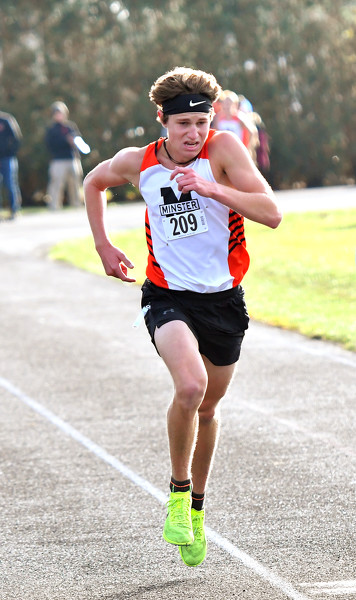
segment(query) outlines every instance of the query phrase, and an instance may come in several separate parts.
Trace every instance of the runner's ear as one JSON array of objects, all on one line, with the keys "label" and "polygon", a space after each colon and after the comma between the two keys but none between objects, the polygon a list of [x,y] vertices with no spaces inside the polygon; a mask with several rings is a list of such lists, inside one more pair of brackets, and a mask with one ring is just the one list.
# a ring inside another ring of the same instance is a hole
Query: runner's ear
[{"label": "runner's ear", "polygon": [[157,112],[157,121],[158,121],[163,125],[161,126],[165,126],[165,123],[164,114],[162,110],[158,109]]}]

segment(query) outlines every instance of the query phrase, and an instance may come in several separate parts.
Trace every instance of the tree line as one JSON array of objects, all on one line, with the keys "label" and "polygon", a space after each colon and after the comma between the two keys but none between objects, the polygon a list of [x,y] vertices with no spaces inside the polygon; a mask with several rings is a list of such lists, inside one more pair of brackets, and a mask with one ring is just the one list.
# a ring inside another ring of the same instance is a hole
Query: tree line
[{"label": "tree line", "polygon": [[71,117],[93,150],[82,162],[85,172],[124,146],[147,144],[160,134],[154,106],[148,99],[149,88],[157,77],[174,66],[183,65],[214,73],[221,86],[248,98],[265,123],[271,146],[271,166],[268,178],[275,190],[299,185],[312,186],[340,184],[354,182],[356,175],[356,51],[356,9],[353,1],[328,0],[318,3],[307,0],[266,0],[259,2],[248,0],[166,0],[37,0],[35,5],[24,0],[2,2],[0,25],[0,110],[11,112],[18,121],[23,133],[23,143],[19,155],[21,187],[25,203],[41,200],[46,189],[48,157],[43,135],[49,119],[49,107],[54,100],[62,100],[69,106]]}]

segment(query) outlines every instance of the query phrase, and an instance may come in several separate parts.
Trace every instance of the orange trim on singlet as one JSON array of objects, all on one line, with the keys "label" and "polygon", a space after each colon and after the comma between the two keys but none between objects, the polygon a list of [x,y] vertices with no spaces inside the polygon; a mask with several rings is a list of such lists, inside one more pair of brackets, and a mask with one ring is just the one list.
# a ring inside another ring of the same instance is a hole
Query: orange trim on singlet
[{"label": "orange trim on singlet", "polygon": [[[146,273],[147,278],[160,287],[168,288],[168,284],[165,278],[162,270],[155,257],[152,242],[150,225],[147,208],[146,206],[145,217],[145,231],[148,254]],[[140,171],[142,172],[147,169],[159,163],[156,156],[156,152],[162,144],[164,139],[163,137],[158,140],[149,144],[147,148],[142,162]]]},{"label": "orange trim on singlet", "polygon": [[[148,260],[146,270],[146,276],[155,284],[160,287],[168,289],[168,284],[164,276],[164,274],[160,266],[155,257],[151,236],[150,226],[147,207],[146,206],[145,219],[145,229],[146,241],[148,252]],[[147,148],[141,165],[141,172],[155,165],[160,164],[155,155],[163,143],[164,138],[162,137],[155,142],[150,143]],[[206,141],[199,155],[199,158],[208,158],[208,151],[207,146],[209,141],[215,132],[215,130],[210,130]]]},{"label": "orange trim on singlet", "polygon": [[148,252],[148,258],[146,270],[146,274],[147,278],[151,280],[154,284],[160,287],[168,289],[168,284],[165,278],[162,270],[155,257],[153,249],[150,226],[147,208],[146,207],[145,218],[145,229],[146,241]]},{"label": "orange trim on singlet", "polygon": [[234,276],[233,287],[239,285],[248,269],[250,262],[250,258],[246,248],[246,243],[244,229],[244,217],[230,209],[229,218],[229,228],[230,232],[228,254],[228,264],[230,273]]},{"label": "orange trim on singlet", "polygon": [[157,147],[157,151],[160,148],[165,138],[161,137],[156,142],[152,142],[147,146],[146,151],[144,155],[140,170],[141,172],[152,166],[157,165],[155,164],[160,164],[156,156],[156,152],[155,148]]},{"label": "orange trim on singlet", "polygon": [[[250,258],[246,248],[246,244],[244,232],[244,217],[232,210],[230,210],[229,217],[229,228],[230,232],[228,250],[228,265],[230,274],[234,277],[232,287],[239,285],[248,269],[250,262]],[[163,288],[168,289],[169,287],[162,270],[156,259],[153,248],[152,239],[147,207],[146,206],[145,221],[145,228],[146,240],[148,251],[148,260],[146,270],[146,276],[156,285]],[[141,172],[148,168],[155,165],[160,164],[156,157],[156,153],[163,143],[164,138],[159,138],[159,140],[148,145],[141,166]],[[215,133],[215,129],[210,129],[207,139],[198,157],[208,160],[208,143]]]},{"label": "orange trim on singlet", "polygon": [[208,144],[215,133],[217,131],[214,129],[210,129],[208,135],[208,136],[200,153],[199,154],[198,158],[208,159],[209,158],[208,153]]},{"label": "orange trim on singlet", "polygon": [[[154,165],[160,164],[156,156],[157,151],[159,150],[162,145],[165,138],[161,137],[156,141],[149,144],[144,155],[140,170],[141,172]],[[197,158],[201,158],[208,159],[208,144],[215,132],[215,129],[210,129],[207,138]]]}]

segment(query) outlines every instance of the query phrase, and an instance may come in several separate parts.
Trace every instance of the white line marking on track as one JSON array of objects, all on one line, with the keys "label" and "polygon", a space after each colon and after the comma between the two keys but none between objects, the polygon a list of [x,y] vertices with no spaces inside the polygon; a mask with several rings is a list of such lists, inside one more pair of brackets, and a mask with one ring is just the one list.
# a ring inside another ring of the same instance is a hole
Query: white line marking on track
[{"label": "white line marking on track", "polygon": [[[27,395],[9,381],[0,376],[0,386],[47,420],[54,425],[64,433],[81,444],[96,456],[113,467],[137,486],[158,500],[161,504],[165,504],[167,500],[167,495],[144,479],[98,445],[62,419],[38,402]],[[284,593],[291,600],[310,600],[310,598],[297,590],[287,581],[277,575],[272,571],[240,549],[234,545],[228,540],[206,526],[206,531],[209,539],[226,552],[238,560],[273,587]]]},{"label": "white line marking on track", "polygon": [[356,580],[341,580],[339,581],[320,582],[308,583],[300,583],[301,587],[307,588],[309,594],[316,595],[326,594],[329,595],[345,595],[356,594]]}]

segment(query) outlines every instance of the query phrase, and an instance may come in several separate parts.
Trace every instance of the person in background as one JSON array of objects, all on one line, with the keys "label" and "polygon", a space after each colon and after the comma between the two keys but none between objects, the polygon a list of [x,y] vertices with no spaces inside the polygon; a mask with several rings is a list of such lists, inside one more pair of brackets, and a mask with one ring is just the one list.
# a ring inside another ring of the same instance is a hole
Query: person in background
[{"label": "person in background", "polygon": [[216,114],[212,124],[213,128],[223,131],[230,131],[236,134],[247,148],[249,147],[250,138],[254,131],[254,127],[247,113],[241,110],[239,96],[234,92],[230,90],[223,90],[218,100],[219,105],[219,109]]},{"label": "person in background", "polygon": [[261,117],[258,113],[253,113],[255,123],[257,128],[258,136],[258,142],[256,145],[256,153],[255,162],[258,167],[262,173],[266,176],[270,168],[270,137],[266,131],[266,127]]},{"label": "person in background", "polygon": [[56,210],[63,207],[64,193],[67,192],[69,205],[77,207],[81,204],[81,193],[83,172],[80,157],[79,151],[85,154],[90,153],[90,148],[83,140],[76,124],[68,120],[69,112],[68,108],[64,102],[60,101],[56,101],[51,105],[52,124],[46,129],[45,141],[51,157],[49,168],[49,179],[47,191],[49,209]]},{"label": "person in background", "polygon": [[9,113],[0,111],[0,200],[1,198],[1,187],[4,186],[8,192],[11,216],[10,219],[14,219],[21,205],[21,194],[18,181],[18,163],[17,154],[22,138],[22,134],[19,126],[14,116]]},{"label": "person in background", "polygon": [[86,176],[84,183],[85,203],[96,247],[107,274],[126,282],[134,282],[135,278],[127,272],[135,266],[121,249],[114,246],[110,240],[106,223],[106,189],[130,183],[139,189],[146,203],[147,278],[142,287],[142,311],[151,340],[172,376],[174,395],[167,412],[167,424],[171,465],[170,494],[163,534],[165,541],[178,547],[183,563],[192,568],[204,562],[207,550],[205,530],[205,492],[219,438],[219,405],[232,379],[249,319],[241,283],[250,263],[244,232],[244,216],[273,229],[279,225],[281,217],[273,192],[254,164],[249,153],[237,137],[230,132],[210,129],[214,104],[222,89],[212,74],[183,67],[177,67],[156,80],[148,95],[156,107],[158,121],[167,129],[167,137],[151,142],[147,146],[122,148],[113,158],[101,163]]},{"label": "person in background", "polygon": [[215,115],[212,126],[219,130],[231,131],[237,135],[248,150],[256,165],[256,153],[259,143],[258,127],[255,121],[255,114],[251,102],[245,96],[237,94],[229,90],[224,90],[217,101],[214,105]]}]

